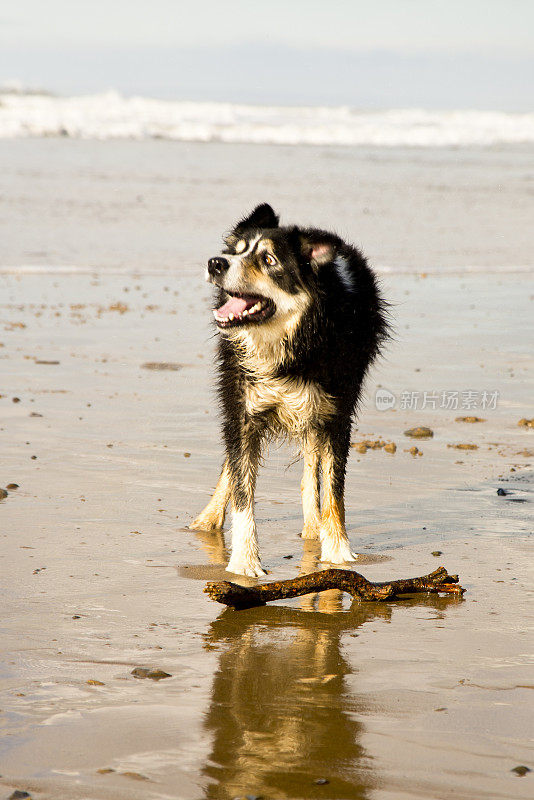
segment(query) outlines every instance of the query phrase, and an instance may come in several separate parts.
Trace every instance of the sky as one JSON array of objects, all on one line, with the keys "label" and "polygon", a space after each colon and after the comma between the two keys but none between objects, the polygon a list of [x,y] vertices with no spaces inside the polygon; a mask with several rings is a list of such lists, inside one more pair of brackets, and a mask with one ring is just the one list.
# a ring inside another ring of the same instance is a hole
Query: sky
[{"label": "sky", "polygon": [[15,80],[63,94],[97,92],[112,88],[129,95],[136,94],[173,99],[229,101],[246,103],[350,105],[365,108],[412,107],[445,108],[481,108],[528,111],[534,106],[534,0],[329,0],[267,0],[259,4],[253,0],[200,0],[191,3],[178,0],[95,0],[86,3],[67,0],[4,0],[0,10],[0,83]]}]

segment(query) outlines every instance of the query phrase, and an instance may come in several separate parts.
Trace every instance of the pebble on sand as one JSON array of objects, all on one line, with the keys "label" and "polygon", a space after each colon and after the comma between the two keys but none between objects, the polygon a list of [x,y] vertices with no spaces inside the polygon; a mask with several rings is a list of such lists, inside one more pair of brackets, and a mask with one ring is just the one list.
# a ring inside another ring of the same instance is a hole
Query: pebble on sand
[{"label": "pebble on sand", "polygon": [[519,765],[511,769],[511,772],[515,773],[516,775],[521,777],[525,775],[530,772],[532,772],[530,768],[524,765]]},{"label": "pebble on sand", "polygon": [[386,452],[391,453],[396,452],[396,445],[392,442],[387,443],[380,438],[375,440],[366,439],[359,442],[350,443],[352,447],[361,454],[365,454],[369,449],[378,450],[383,448]]},{"label": "pebble on sand", "polygon": [[15,490],[19,488],[19,485],[16,483],[9,483],[8,485],[7,483],[6,489],[11,490]]},{"label": "pebble on sand", "polygon": [[405,452],[409,452],[413,457],[419,456],[423,456],[423,452],[419,450],[416,446],[412,446],[412,447],[406,450],[405,451]]},{"label": "pebble on sand", "polygon": [[519,420],[517,424],[522,427],[529,427],[534,428],[534,418],[529,419],[525,418],[523,418]]},{"label": "pebble on sand", "polygon": [[463,450],[476,450],[478,449],[478,445],[469,443],[460,443],[456,444],[447,444],[447,448],[451,448]]},{"label": "pebble on sand", "polygon": [[131,674],[135,677],[140,679],[144,679],[146,678],[158,681],[165,678],[172,677],[172,675],[162,670],[158,669],[152,669],[140,667],[137,667],[132,670]]},{"label": "pebble on sand", "polygon": [[4,499],[8,496],[8,492],[4,489],[0,488],[0,500]]},{"label": "pebble on sand", "polygon": [[477,423],[484,422],[487,420],[486,419],[475,416],[459,416],[461,417],[456,417],[455,421],[457,422],[472,423]]},{"label": "pebble on sand", "polygon": [[430,428],[423,426],[418,426],[404,431],[404,435],[413,438],[429,438],[433,437],[434,433]]}]

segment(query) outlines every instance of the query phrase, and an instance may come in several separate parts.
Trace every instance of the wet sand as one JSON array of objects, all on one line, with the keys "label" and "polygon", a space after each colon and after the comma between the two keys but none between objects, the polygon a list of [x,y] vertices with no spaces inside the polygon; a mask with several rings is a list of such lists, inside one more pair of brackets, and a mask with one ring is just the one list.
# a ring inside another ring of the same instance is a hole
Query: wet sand
[{"label": "wet sand", "polygon": [[532,223],[532,196],[534,180],[531,148],[525,146],[484,148],[370,148],[209,144],[160,141],[91,141],[60,139],[1,140],[0,153],[2,188],[0,195],[1,266],[65,266],[106,271],[117,270],[165,271],[180,274],[200,268],[219,246],[222,232],[258,202],[269,201],[285,221],[332,229],[362,247],[373,265],[384,269],[430,271],[469,269],[492,270],[533,268],[534,234]]},{"label": "wet sand", "polygon": [[[532,680],[526,619],[532,498],[533,430],[516,424],[531,411],[532,280],[527,276],[385,276],[386,295],[395,303],[396,339],[367,382],[367,399],[352,441],[379,437],[397,444],[397,453],[352,450],[347,481],[347,524],[352,543],[363,556],[358,568],[372,580],[424,574],[442,563],[468,588],[464,600],[429,596],[383,604],[355,603],[333,592],[241,612],[225,611],[202,594],[204,580],[227,577],[225,536],[190,532],[187,527],[214,485],[222,453],[210,373],[213,336],[209,323],[209,290],[198,273],[176,280],[168,276],[99,275],[1,275],[1,484],[19,483],[0,504],[3,600],[1,670],[3,739],[0,782],[7,796],[14,787],[40,798],[230,798],[251,795],[264,798],[467,799],[532,797],[532,777],[511,772],[518,765],[534,766],[531,746]],[[289,448],[272,449],[258,484],[257,513],[264,563],[273,578],[289,577],[317,566],[317,545],[300,540],[299,469]],[[400,398],[404,391],[500,391],[496,409],[454,410],[376,410],[373,398],[380,385]],[[157,682],[131,676],[135,667],[158,667],[173,676]],[[402,432],[419,424],[434,429],[432,439],[411,441]],[[484,423],[456,423],[457,415],[484,416]],[[460,451],[448,444],[475,443],[479,449]],[[521,336],[510,324],[522,320]],[[407,452],[415,443],[424,455]]]}]

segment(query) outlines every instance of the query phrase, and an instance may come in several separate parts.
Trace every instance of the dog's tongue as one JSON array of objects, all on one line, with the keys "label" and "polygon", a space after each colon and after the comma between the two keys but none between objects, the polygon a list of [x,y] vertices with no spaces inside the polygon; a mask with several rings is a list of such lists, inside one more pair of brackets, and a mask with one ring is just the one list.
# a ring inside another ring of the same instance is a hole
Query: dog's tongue
[{"label": "dog's tongue", "polygon": [[216,314],[220,319],[225,319],[232,313],[236,317],[241,316],[244,310],[251,305],[251,301],[243,297],[230,297],[230,299],[222,306],[216,310]]}]

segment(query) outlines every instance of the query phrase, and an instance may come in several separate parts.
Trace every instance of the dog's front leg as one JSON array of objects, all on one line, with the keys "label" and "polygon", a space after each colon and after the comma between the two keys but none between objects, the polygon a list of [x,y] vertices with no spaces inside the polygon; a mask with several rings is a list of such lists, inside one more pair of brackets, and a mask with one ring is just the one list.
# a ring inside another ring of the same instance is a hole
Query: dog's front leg
[{"label": "dog's front leg", "polygon": [[225,462],[212,497],[207,505],[199,515],[189,526],[192,529],[206,531],[211,531],[222,530],[224,523],[226,509],[230,496],[231,491],[230,484],[230,473],[227,460]]},{"label": "dog's front leg", "polygon": [[232,443],[228,458],[232,503],[231,557],[226,570],[232,573],[254,577],[258,577],[266,574],[261,565],[260,560],[256,526],[254,516],[254,494],[261,447],[261,431],[251,423],[244,425],[238,441]]},{"label": "dog's front leg", "polygon": [[307,539],[318,539],[321,521],[320,510],[320,495],[319,474],[320,460],[318,439],[315,433],[309,432],[303,441],[302,452],[304,465],[301,486],[302,502],[304,522],[301,537]]},{"label": "dog's front leg", "polygon": [[321,543],[321,561],[337,564],[356,560],[358,556],[351,551],[350,544],[345,527],[344,491],[346,463],[350,444],[350,419],[344,420],[338,419],[325,430],[321,444],[321,460],[323,480],[323,499],[321,525],[319,535]]}]

